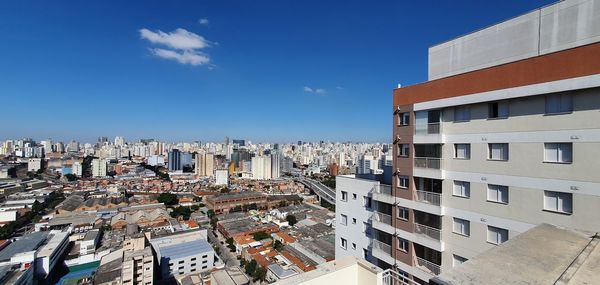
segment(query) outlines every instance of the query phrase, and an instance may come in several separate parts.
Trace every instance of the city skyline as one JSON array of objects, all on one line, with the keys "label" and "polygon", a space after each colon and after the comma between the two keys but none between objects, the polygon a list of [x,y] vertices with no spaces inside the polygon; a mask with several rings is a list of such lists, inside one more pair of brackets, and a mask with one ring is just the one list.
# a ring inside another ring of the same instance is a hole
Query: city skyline
[{"label": "city skyline", "polygon": [[290,3],[238,3],[240,9],[230,10],[228,4],[184,3],[176,6],[131,2],[115,4],[95,3],[80,4],[7,2],[0,4],[0,25],[4,31],[5,41],[14,43],[0,46],[1,78],[0,92],[7,106],[22,106],[5,110],[0,115],[4,125],[1,139],[32,137],[39,139],[94,141],[99,136],[121,135],[133,139],[152,137],[162,140],[193,141],[202,136],[207,141],[221,141],[225,136],[235,134],[253,141],[291,142],[328,140],[335,141],[390,142],[388,103],[392,100],[390,89],[402,83],[403,87],[426,79],[427,47],[525,12],[550,1],[524,3],[421,3],[412,6],[390,1],[367,7],[358,2],[341,4],[313,2],[301,5]]}]

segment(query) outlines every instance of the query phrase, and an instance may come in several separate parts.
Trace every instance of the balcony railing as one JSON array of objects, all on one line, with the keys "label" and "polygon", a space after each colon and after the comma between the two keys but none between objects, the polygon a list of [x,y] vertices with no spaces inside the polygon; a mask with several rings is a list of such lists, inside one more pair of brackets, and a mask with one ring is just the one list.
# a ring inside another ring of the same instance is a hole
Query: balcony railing
[{"label": "balcony railing", "polygon": [[436,228],[431,227],[416,223],[414,223],[414,229],[415,233],[425,235],[433,239],[437,240],[441,240],[441,230]]},{"label": "balcony railing", "polygon": [[414,159],[414,163],[415,167],[425,168],[440,169],[441,167],[441,158],[429,157],[415,157]]},{"label": "balcony railing", "polygon": [[439,193],[431,192],[428,191],[416,190],[416,200],[423,203],[426,203],[438,206],[441,205],[441,196]]},{"label": "balcony railing", "polygon": [[378,222],[385,223],[385,224],[392,225],[392,216],[384,213],[376,212],[373,215],[373,219]]},{"label": "balcony railing", "polygon": [[420,284],[416,282],[403,275],[396,271],[392,269],[388,269],[382,272],[382,284],[385,285],[417,285]]},{"label": "balcony railing", "polygon": [[389,245],[381,241],[375,240],[373,242],[373,249],[377,249],[382,251],[387,254],[391,256],[392,254],[392,249],[391,245]]},{"label": "balcony railing", "polygon": [[439,121],[434,123],[427,123],[427,125],[417,125],[415,129],[415,134],[418,135],[437,134],[441,133],[440,132],[440,125]]},{"label": "balcony railing", "polygon": [[374,192],[377,193],[387,195],[392,195],[392,189],[391,185],[379,184],[380,185],[376,185],[373,187]]},{"label": "balcony railing", "polygon": [[424,259],[420,257],[416,257],[417,263],[417,267],[427,273],[434,275],[439,275],[441,271],[441,266],[429,261]]}]

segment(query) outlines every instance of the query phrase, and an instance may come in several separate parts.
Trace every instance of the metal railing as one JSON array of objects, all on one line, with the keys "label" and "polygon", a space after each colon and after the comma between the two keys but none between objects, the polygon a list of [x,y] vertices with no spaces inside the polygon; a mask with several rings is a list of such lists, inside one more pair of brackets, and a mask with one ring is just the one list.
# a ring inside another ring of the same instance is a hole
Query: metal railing
[{"label": "metal railing", "polygon": [[441,158],[427,157],[415,157],[414,160],[414,166],[416,167],[425,168],[440,169],[441,167]]},{"label": "metal railing", "polygon": [[425,235],[433,239],[437,240],[441,240],[441,230],[436,228],[431,227],[416,223],[414,223],[414,231],[416,234],[420,234]]},{"label": "metal railing", "polygon": [[441,271],[441,266],[434,263],[430,261],[424,259],[420,257],[416,257],[417,265],[418,268],[427,273],[434,275],[439,275]]},{"label": "metal railing", "polygon": [[416,190],[416,200],[420,202],[426,203],[438,206],[441,205],[441,194],[433,192],[426,191],[420,190]]},{"label": "metal railing", "polygon": [[389,245],[383,242],[377,240],[373,240],[373,249],[376,249],[382,251],[387,254],[391,256],[392,254],[392,249],[391,245]]},{"label": "metal railing", "polygon": [[387,195],[392,195],[392,189],[391,185],[379,184],[380,185],[375,185],[373,188],[374,192],[377,193]]},{"label": "metal railing", "polygon": [[427,123],[426,128],[425,125],[416,125],[415,132],[416,135],[438,134],[440,133],[440,125],[439,121],[434,123]]},{"label": "metal railing", "polygon": [[383,285],[416,285],[420,284],[392,269],[388,269],[384,271],[383,271],[381,276],[382,282]]},{"label": "metal railing", "polygon": [[376,212],[373,215],[373,219],[378,222],[385,223],[385,224],[392,225],[392,216],[384,213]]}]

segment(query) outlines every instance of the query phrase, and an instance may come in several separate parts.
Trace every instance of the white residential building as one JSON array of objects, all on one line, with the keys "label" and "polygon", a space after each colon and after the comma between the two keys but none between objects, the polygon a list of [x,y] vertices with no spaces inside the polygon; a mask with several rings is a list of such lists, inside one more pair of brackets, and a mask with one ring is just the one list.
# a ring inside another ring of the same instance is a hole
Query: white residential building
[{"label": "white residential building", "polygon": [[229,173],[227,169],[218,169],[216,170],[215,171],[215,185],[228,185],[229,183]]},{"label": "white residential building", "polygon": [[95,177],[102,177],[106,176],[107,172],[107,161],[103,159],[93,159],[91,164],[92,172],[92,176]]}]

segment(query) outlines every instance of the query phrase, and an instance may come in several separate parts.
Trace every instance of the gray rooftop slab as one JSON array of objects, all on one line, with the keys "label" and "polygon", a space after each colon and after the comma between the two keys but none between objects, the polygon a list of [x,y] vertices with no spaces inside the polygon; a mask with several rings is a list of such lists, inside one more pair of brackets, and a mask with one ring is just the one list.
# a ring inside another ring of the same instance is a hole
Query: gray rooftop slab
[{"label": "gray rooftop slab", "polygon": [[210,244],[205,240],[196,240],[182,243],[163,247],[159,247],[160,255],[162,257],[168,257],[172,259],[177,259],[193,255],[197,255],[199,253],[208,252],[213,250]]},{"label": "gray rooftop slab", "polygon": [[[575,269],[576,273],[569,279],[574,280],[581,279],[576,283],[567,282],[562,284],[593,284],[600,279],[600,273],[598,269],[600,264],[600,247],[596,246],[599,238],[591,239],[592,234],[560,228],[549,224],[542,224],[511,239],[506,242],[479,255],[451,270],[444,272],[433,280],[439,284],[458,284],[462,285],[477,284],[555,284],[564,272]],[[584,259],[578,258],[585,249],[592,253]],[[577,269],[583,269],[580,274]],[[592,249],[587,245],[593,245]]]},{"label": "gray rooftop slab", "polygon": [[8,260],[16,254],[35,250],[43,244],[49,234],[45,232],[36,232],[34,233],[28,234],[11,243],[0,252],[0,261]]}]

